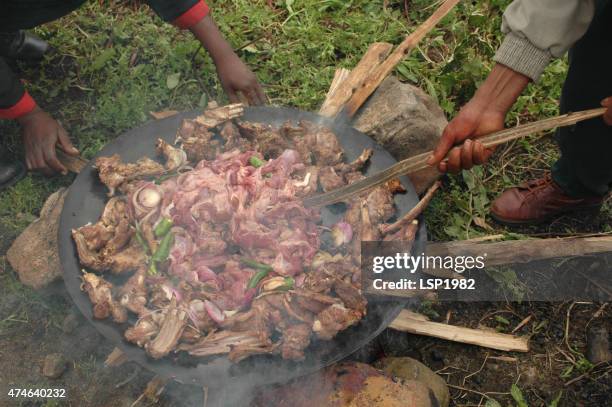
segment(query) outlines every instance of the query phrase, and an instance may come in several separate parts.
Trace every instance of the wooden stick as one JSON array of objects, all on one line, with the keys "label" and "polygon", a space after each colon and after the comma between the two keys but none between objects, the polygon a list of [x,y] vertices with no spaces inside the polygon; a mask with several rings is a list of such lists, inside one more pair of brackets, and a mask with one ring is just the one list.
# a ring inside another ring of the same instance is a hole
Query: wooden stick
[{"label": "wooden stick", "polygon": [[[304,201],[305,206],[323,206],[346,200],[397,177],[415,172],[429,167],[428,161],[432,154],[430,151],[405,159],[378,173],[343,187],[325,193],[307,197]],[[572,125],[582,121],[603,115],[607,108],[597,108],[553,117],[492,133],[477,140],[486,148],[492,147],[533,134],[559,127]]]},{"label": "wooden stick", "polygon": [[505,351],[529,352],[529,346],[528,338],[499,333],[486,330],[461,327],[423,320],[423,316],[417,315],[407,310],[402,310],[398,316],[388,327],[400,331],[414,334],[428,336],[463,343],[471,344],[483,347]]},{"label": "wooden stick", "polygon": [[335,98],[335,94],[341,83],[347,79],[351,72],[349,69],[343,68],[337,68],[334,74],[334,77],[331,84],[329,89],[326,95],[326,97],[320,109],[319,114],[323,114],[325,110],[329,108],[329,106]]},{"label": "wooden stick", "polygon": [[354,93],[346,105],[344,110],[349,117],[352,117],[367,99],[383,81],[395,68],[400,61],[421,41],[426,34],[430,32],[437,23],[450,12],[450,11],[460,0],[446,0],[435,12],[400,44],[382,64],[376,68]]},{"label": "wooden stick", "polygon": [[442,185],[441,181],[436,181],[428,190],[421,200],[407,213],[402,217],[392,224],[385,224],[380,226],[380,230],[383,235],[391,233],[401,228],[405,225],[411,222],[417,218],[425,209],[428,205],[433,197],[435,193]]},{"label": "wooden stick", "polygon": [[112,352],[108,355],[104,363],[104,366],[108,368],[109,367],[116,367],[120,366],[126,362],[128,361],[128,359],[124,352],[117,347],[115,347]]},{"label": "wooden stick", "polygon": [[600,237],[545,239],[533,239],[480,243],[458,241],[439,243],[430,242],[426,247],[426,256],[481,256],[486,253],[486,267],[513,264],[522,264],[539,260],[566,257],[582,256],[601,253],[612,252],[612,236],[601,236]]},{"label": "wooden stick", "polygon": [[[374,71],[389,54],[392,48],[392,44],[379,42],[371,44],[366,52],[355,68],[350,73],[346,78],[338,83],[334,90],[326,99],[321,107],[319,114],[328,117],[334,116],[340,111],[342,107],[350,98],[354,91],[364,80],[370,73]],[[333,81],[330,90],[334,87]]]}]

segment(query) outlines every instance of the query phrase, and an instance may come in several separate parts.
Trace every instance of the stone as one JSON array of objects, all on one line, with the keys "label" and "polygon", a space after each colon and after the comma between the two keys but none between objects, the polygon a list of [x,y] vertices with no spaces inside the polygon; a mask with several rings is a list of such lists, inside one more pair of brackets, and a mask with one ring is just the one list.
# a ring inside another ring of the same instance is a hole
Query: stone
[{"label": "stone", "polygon": [[64,319],[62,323],[62,330],[65,334],[69,334],[73,333],[80,324],[79,318],[78,318],[76,314],[71,312]]},{"label": "stone", "polygon": [[441,407],[447,407],[450,402],[450,393],[445,381],[438,375],[422,363],[414,359],[406,357],[388,357],[378,361],[375,366],[387,374],[407,381],[415,381],[423,384],[429,388],[434,394],[436,399]]},{"label": "stone", "polygon": [[[442,109],[431,97],[417,87],[401,82],[396,78],[390,75],[379,87],[361,109],[353,122],[353,126],[371,137],[379,143],[397,159],[401,160],[431,150],[436,146],[441,135],[448,122]],[[425,191],[441,174],[434,168],[427,168],[409,176],[418,193]]]},{"label": "stone", "polygon": [[67,362],[63,355],[59,353],[53,353],[46,356],[43,364],[42,373],[45,377],[53,379],[59,378],[65,371],[67,367]]},{"label": "stone", "polygon": [[29,225],[15,240],[7,252],[7,259],[18,275],[21,282],[25,285],[35,289],[43,288],[61,277],[61,269],[59,259],[57,236],[58,232],[59,220],[67,190],[66,188],[62,188],[51,195],[44,204],[39,218]]},{"label": "stone", "polygon": [[589,327],[587,334],[587,346],[586,357],[591,363],[596,364],[604,363],[612,360],[612,353],[610,352],[609,333],[605,326],[600,326],[594,325]]},{"label": "stone", "polygon": [[387,374],[369,365],[357,362],[341,362],[309,375],[294,380],[282,385],[269,386],[259,389],[251,405],[255,407],[265,406],[288,407],[328,406],[345,407],[402,407],[406,406],[415,407],[432,407],[437,406],[432,392],[426,384],[416,380],[403,380],[399,381]]}]

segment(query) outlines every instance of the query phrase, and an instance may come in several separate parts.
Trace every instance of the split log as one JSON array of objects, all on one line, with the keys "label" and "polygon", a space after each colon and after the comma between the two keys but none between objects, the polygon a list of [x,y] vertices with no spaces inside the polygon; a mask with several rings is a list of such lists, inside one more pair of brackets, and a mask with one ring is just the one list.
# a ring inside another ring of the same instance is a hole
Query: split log
[{"label": "split log", "polygon": [[117,367],[123,364],[128,361],[127,355],[123,351],[116,346],[111,353],[107,357],[103,365],[108,368],[111,367]]},{"label": "split log", "polygon": [[607,236],[536,239],[517,240],[496,242],[477,243],[466,241],[456,241],[440,243],[429,243],[426,250],[426,256],[481,256],[486,254],[486,266],[495,266],[513,264],[522,264],[534,261],[566,257],[571,257],[612,252],[612,236]]},{"label": "split log", "polygon": [[442,18],[446,16],[460,0],[446,0],[434,13],[400,44],[386,60],[375,69],[357,89],[352,95],[350,99],[344,107],[344,112],[351,118],[367,99],[404,58],[433,28]]},{"label": "split log", "polygon": [[329,93],[326,99],[320,109],[319,114],[328,117],[332,117],[336,115],[350,98],[353,93],[369,74],[374,71],[389,54],[393,46],[388,43],[372,43],[369,47],[365,54],[357,65],[348,75],[344,80],[340,81],[335,88],[333,82],[330,91],[333,87],[333,91]]},{"label": "split log", "polygon": [[499,333],[492,331],[454,326],[430,321],[422,315],[403,309],[396,319],[390,324],[389,328],[404,332],[432,337],[494,349],[505,351],[528,352],[529,348],[528,338]]}]

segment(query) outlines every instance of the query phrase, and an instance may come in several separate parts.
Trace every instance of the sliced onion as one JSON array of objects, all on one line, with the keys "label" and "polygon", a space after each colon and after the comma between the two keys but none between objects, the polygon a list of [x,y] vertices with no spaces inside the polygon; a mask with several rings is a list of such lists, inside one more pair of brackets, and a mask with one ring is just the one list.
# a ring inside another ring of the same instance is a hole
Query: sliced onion
[{"label": "sliced onion", "polygon": [[139,188],[135,190],[132,196],[131,202],[134,208],[135,215],[138,220],[145,215],[150,213],[158,207],[162,200],[163,196],[162,190],[156,185],[152,183],[143,183]]},{"label": "sliced onion", "polygon": [[336,224],[332,229],[332,234],[334,245],[338,247],[348,243],[352,240],[353,236],[353,231],[351,225],[345,222],[341,221]]},{"label": "sliced onion", "polygon": [[225,319],[225,315],[223,311],[215,304],[209,300],[205,300],[204,302],[204,306],[211,319],[217,323],[222,323]]}]

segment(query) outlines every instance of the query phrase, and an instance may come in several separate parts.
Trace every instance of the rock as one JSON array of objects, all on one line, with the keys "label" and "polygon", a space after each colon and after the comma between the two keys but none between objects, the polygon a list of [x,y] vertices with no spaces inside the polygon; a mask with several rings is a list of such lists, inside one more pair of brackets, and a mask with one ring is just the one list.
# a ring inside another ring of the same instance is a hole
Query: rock
[{"label": "rock", "polygon": [[251,405],[256,406],[297,407],[322,406],[347,407],[396,407],[404,406],[419,407],[434,407],[430,389],[424,384],[414,380],[396,381],[391,377],[369,365],[355,362],[343,362],[329,367],[319,372],[292,381],[284,385],[263,388],[259,391]]},{"label": "rock", "polygon": [[[391,75],[377,89],[360,111],[353,124],[355,128],[369,135],[391,153],[396,159],[400,160],[434,149],[447,123],[444,113],[438,104],[429,96],[420,89],[409,84],[402,83]],[[435,169],[429,168],[409,176],[418,193],[422,192],[428,188],[441,174]]]},{"label": "rock", "polygon": [[65,334],[69,334],[73,333],[80,324],[79,318],[78,318],[76,314],[72,313],[69,313],[64,319],[62,323],[62,330]]},{"label": "rock", "polygon": [[380,369],[385,373],[408,381],[414,381],[419,382],[426,386],[432,391],[441,407],[448,407],[450,400],[450,394],[445,381],[426,366],[420,362],[411,358],[405,357],[391,357],[384,358],[377,362],[375,366]]},{"label": "rock", "polygon": [[42,370],[42,374],[46,377],[53,379],[59,378],[63,374],[67,367],[67,362],[63,355],[58,353],[54,353],[46,356],[44,362]]},{"label": "rock", "polygon": [[59,219],[67,189],[62,188],[51,195],[45,203],[40,213],[40,217],[27,227],[15,240],[7,252],[7,259],[18,275],[20,280],[23,284],[35,289],[41,289],[61,277],[61,269],[59,261],[58,246],[57,240]]},{"label": "rock", "polygon": [[609,334],[605,326],[590,326],[587,335],[587,348],[586,357],[591,363],[596,364],[607,362],[612,360],[612,355],[610,351]]}]

